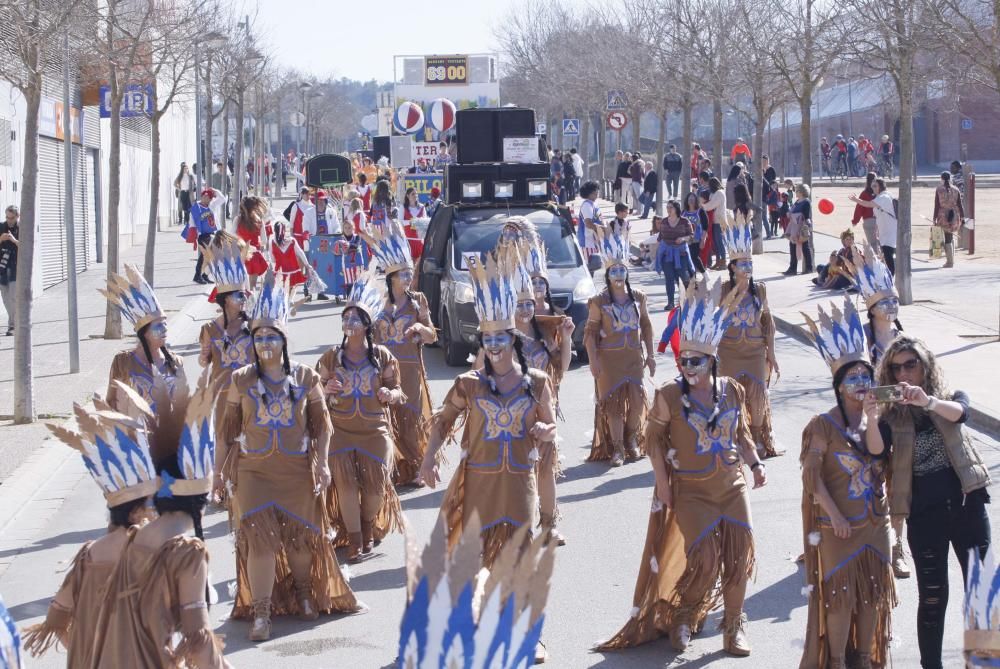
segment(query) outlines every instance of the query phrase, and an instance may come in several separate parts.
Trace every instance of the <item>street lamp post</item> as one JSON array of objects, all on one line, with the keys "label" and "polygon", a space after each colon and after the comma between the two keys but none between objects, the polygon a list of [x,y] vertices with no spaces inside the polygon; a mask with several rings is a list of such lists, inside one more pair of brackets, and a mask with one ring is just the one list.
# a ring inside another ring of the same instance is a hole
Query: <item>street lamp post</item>
[{"label": "street lamp post", "polygon": [[[206,159],[205,142],[211,142],[212,114],[212,93],[210,87],[211,54],[226,45],[226,37],[217,32],[213,31],[199,37],[195,42],[195,113],[198,168],[195,175],[198,193],[202,190],[202,175],[212,173],[206,170]],[[206,137],[202,135],[202,109],[200,71],[202,52],[207,57],[205,82],[207,99],[206,98],[205,131]]]}]

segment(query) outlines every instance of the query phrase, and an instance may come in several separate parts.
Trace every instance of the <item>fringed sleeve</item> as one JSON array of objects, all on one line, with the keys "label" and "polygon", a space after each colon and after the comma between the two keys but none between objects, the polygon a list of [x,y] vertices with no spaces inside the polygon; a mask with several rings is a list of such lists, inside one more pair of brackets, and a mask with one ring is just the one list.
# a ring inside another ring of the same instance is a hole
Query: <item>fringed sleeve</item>
[{"label": "fringed sleeve", "polygon": [[174,605],[180,613],[178,623],[182,637],[174,651],[175,659],[184,659],[184,665],[193,669],[220,669],[224,666],[221,640],[213,634],[204,595],[204,584],[207,578],[209,556],[203,541],[194,538],[178,537],[165,545],[161,555],[166,562],[166,571],[174,576],[177,584]]},{"label": "fringed sleeve", "polygon": [[822,469],[825,456],[828,449],[829,442],[823,427],[824,422],[821,416],[814,416],[803,430],[802,437],[802,447],[800,457],[802,472],[803,491],[811,496],[817,488],[816,483],[822,476]]},{"label": "fringed sleeve", "polygon": [[223,658],[223,644],[221,639],[212,632],[208,612],[206,606],[200,606],[196,608],[183,608],[180,613],[180,623],[182,639],[176,648],[174,654],[176,658],[183,658],[186,667],[190,667],[194,669],[222,669],[225,665]]},{"label": "fringed sleeve", "polygon": [[588,317],[585,326],[585,338],[592,338],[595,342],[599,341],[603,318],[603,314],[600,303],[603,293],[590,298],[588,305]]},{"label": "fringed sleeve", "polygon": [[[391,390],[401,389],[401,378],[398,361],[392,353],[385,346],[377,346],[377,355],[381,368],[381,378],[382,386]],[[402,402],[406,402],[406,395],[400,391],[403,397]]]},{"label": "fringed sleeve", "polygon": [[438,339],[436,330],[432,323],[427,299],[424,294],[419,292],[415,294],[416,301],[417,321],[429,329],[433,338],[423,341],[424,345],[434,343]]},{"label": "fringed sleeve", "polygon": [[233,379],[227,392],[223,424],[220,431],[222,442],[217,448],[217,460],[216,466],[224,481],[232,482],[235,486],[238,467],[238,461],[240,454],[240,441],[244,431],[243,422],[242,393],[241,388],[245,388],[247,377],[251,370],[242,370],[234,373]]},{"label": "fringed sleeve", "polygon": [[327,406],[320,374],[310,368],[304,368],[302,385],[306,390],[306,409],[307,431],[311,438],[316,455],[320,462],[325,461],[329,445],[327,439],[322,438],[331,434],[333,429]]},{"label": "fringed sleeve", "polygon": [[80,548],[73,561],[56,596],[49,606],[45,621],[27,628],[23,636],[24,648],[34,657],[40,657],[59,642],[65,643],[69,637],[74,618],[74,612],[84,576],[84,566],[93,542],[88,542]]},{"label": "fringed sleeve", "polygon": [[468,409],[468,401],[463,375],[457,378],[448,393],[441,407],[433,416],[431,420],[431,431],[439,436],[443,442],[450,442],[461,426],[459,419],[465,415]]},{"label": "fringed sleeve", "polygon": [[742,448],[750,451],[754,451],[756,447],[750,428],[749,411],[746,399],[746,391],[740,383],[732,379],[729,379],[729,389],[727,392],[731,393],[734,405],[738,407],[739,413],[739,418],[736,438]]},{"label": "fringed sleeve", "polygon": [[651,323],[648,312],[646,295],[640,291],[634,291],[637,299],[639,314],[640,333],[642,341],[646,347],[647,354],[653,355],[655,351],[653,344],[653,332]]},{"label": "fringed sleeve", "polygon": [[766,294],[766,287],[762,284],[755,284],[758,292],[761,304],[760,313],[760,318],[761,328],[766,344],[768,351],[773,355],[775,351],[775,345],[774,341],[775,333],[775,324],[768,305]]},{"label": "fringed sleeve", "polygon": [[646,448],[651,458],[657,458],[666,463],[668,470],[671,466],[672,456],[670,449],[669,424],[671,416],[667,394],[670,385],[665,385],[656,390],[647,419],[645,437]]}]

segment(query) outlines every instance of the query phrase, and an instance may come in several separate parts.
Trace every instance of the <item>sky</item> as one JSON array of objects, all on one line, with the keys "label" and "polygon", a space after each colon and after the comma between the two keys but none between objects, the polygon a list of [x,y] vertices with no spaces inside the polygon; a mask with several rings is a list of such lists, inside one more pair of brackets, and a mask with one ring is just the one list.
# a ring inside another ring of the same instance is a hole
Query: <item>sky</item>
[{"label": "sky", "polygon": [[[509,8],[518,3],[507,0],[434,0],[422,2],[399,0],[356,0],[352,2],[323,0],[259,0],[258,26],[265,35],[279,63],[300,69],[322,78],[328,76],[365,80],[391,81],[393,77],[393,55],[451,54],[485,53],[498,50],[493,28]],[[363,9],[371,10],[366,18]]]}]

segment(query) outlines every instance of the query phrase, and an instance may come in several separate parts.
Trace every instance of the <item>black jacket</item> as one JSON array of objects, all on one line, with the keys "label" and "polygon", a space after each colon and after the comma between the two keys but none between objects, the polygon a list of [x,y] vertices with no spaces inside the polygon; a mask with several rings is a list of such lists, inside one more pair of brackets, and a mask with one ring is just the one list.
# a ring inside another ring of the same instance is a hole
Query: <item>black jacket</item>
[{"label": "black jacket", "polygon": [[683,159],[679,153],[674,152],[665,154],[663,160],[663,167],[666,172],[680,173],[683,168]]},{"label": "black jacket", "polygon": [[657,192],[657,186],[658,182],[657,173],[651,169],[646,175],[644,179],[643,188],[644,192],[654,194]]},{"label": "black jacket", "polygon": [[[6,256],[6,267],[4,271],[0,271],[0,285],[7,285],[9,282],[16,281],[16,268],[17,262],[18,246],[12,242],[5,241],[0,244],[0,259]],[[0,235],[7,233],[10,229],[6,222],[0,222]],[[14,236],[19,238],[19,226],[13,230]]]}]

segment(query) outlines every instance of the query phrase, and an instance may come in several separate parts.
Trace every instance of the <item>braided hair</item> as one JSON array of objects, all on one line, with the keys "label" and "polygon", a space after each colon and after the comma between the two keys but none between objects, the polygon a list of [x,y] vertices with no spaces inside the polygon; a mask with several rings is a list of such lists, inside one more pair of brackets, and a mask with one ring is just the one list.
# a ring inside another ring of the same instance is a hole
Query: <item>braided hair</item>
[{"label": "braided hair", "polygon": [[[154,366],[153,355],[145,336],[153,322],[150,322],[140,328],[137,333],[141,345],[148,364],[152,367]],[[167,370],[172,374],[176,375],[178,369],[176,360],[165,343],[160,347],[160,351],[163,356]]]},{"label": "braided hair", "polygon": [[[366,356],[371,365],[377,370],[381,372],[381,366],[375,354],[375,346],[373,340],[373,331],[371,318],[364,310],[357,307],[348,307],[356,310],[363,323],[365,329],[366,351]],[[345,350],[348,338],[345,332],[340,347],[341,351]]]},{"label": "braided hair", "polygon": [[138,508],[144,506],[149,499],[149,496],[144,496],[109,508],[110,524],[113,527],[129,528],[133,523],[131,521],[131,514]]},{"label": "braided hair", "polygon": [[[161,496],[157,494],[154,498],[154,507],[161,516],[168,512],[176,512],[185,513],[190,516],[194,527],[194,534],[200,540],[204,541],[204,534],[202,520],[208,497],[207,492],[195,495],[179,495]],[[155,465],[158,474],[168,473],[173,479],[185,479],[180,467],[176,453],[171,453]],[[210,592],[210,584],[206,581],[205,593],[207,606],[211,605]]]},{"label": "braided hair", "polygon": [[[751,275],[749,279],[749,293],[752,297],[755,308],[759,311],[763,307],[759,295],[753,276]],[[730,284],[735,290],[736,283],[734,273],[735,259],[731,259],[728,264],[727,268],[729,277]]]},{"label": "braided hair", "polygon": [[859,360],[855,362],[841,366],[835,373],[833,377],[833,387],[839,412],[845,428],[845,436],[854,450],[862,451],[861,444],[857,443],[847,432],[850,428],[850,426],[839,388],[847,374],[847,372],[859,364],[863,366],[869,373],[873,381],[875,377],[874,369],[870,363],[864,360]]},{"label": "braided hair", "polygon": [[[690,385],[686,377],[682,373],[681,377],[682,397],[682,402],[685,419],[689,418],[690,406],[689,397]],[[717,369],[717,358],[712,355],[711,377],[712,375],[712,395],[713,407],[717,406],[719,400],[718,396]],[[708,423],[709,429],[714,430],[717,424],[718,414],[714,411]]]},{"label": "braided hair", "polygon": [[[530,398],[537,402],[531,382],[529,374],[529,369],[526,358],[523,351],[523,337],[515,330],[507,330],[505,331],[513,337],[513,348],[520,368],[522,379],[522,386]],[[495,380],[492,365],[488,354],[484,354],[483,359],[487,380],[491,393],[495,395],[499,395],[499,391]],[[479,334],[479,342],[481,347],[483,346],[482,337],[482,331]]]},{"label": "braided hair", "polygon": [[[639,307],[634,295],[628,276],[626,274],[625,285],[627,294],[636,312],[637,317],[641,317]],[[610,267],[605,270],[605,283],[609,288],[609,294],[611,283],[609,276]]]},{"label": "braided hair", "polygon": [[[290,361],[288,352],[287,339],[285,335],[279,331],[275,330],[282,339],[282,367],[283,371],[287,377],[291,377],[292,373]],[[259,379],[266,378],[263,372],[257,352],[256,346],[253,347],[254,355],[254,365]],[[293,384],[289,384],[289,397],[292,404],[294,405],[296,401]],[[253,330],[251,334],[254,334],[262,328],[258,327]],[[267,399],[267,391],[264,387],[264,399]]]},{"label": "braided hair", "polygon": [[[229,322],[228,315],[226,311],[226,298],[238,291],[231,291],[223,293],[217,293],[215,300],[222,310],[224,338],[224,350],[228,348],[231,343],[228,336],[228,330]],[[238,317],[243,323],[240,333],[249,335],[249,329],[247,325],[249,317],[245,311],[241,310]]]},{"label": "braided hair", "polygon": [[[399,270],[390,274],[387,274],[385,279],[387,288],[387,296],[390,303],[395,305],[395,299],[392,287],[392,278]],[[409,287],[404,290],[406,296],[411,302],[415,302],[415,294]]]}]

